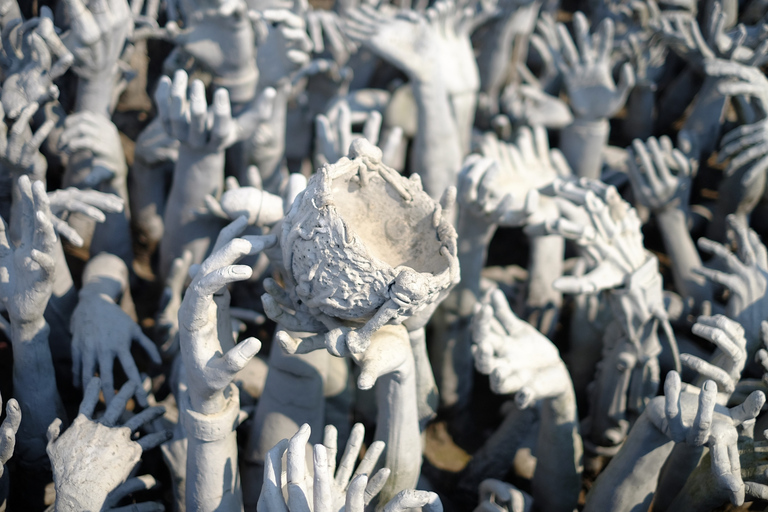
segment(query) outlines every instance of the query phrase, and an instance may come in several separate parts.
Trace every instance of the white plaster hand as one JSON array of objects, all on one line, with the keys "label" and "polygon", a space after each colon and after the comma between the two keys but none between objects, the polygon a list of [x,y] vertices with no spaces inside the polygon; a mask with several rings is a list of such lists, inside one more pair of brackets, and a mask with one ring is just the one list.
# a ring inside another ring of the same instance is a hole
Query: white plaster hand
[{"label": "white plaster hand", "polygon": [[57,215],[76,212],[84,215],[97,222],[104,222],[106,218],[105,213],[117,213],[122,211],[124,207],[124,202],[119,196],[94,190],[84,190],[73,187],[58,189],[48,193],[54,227],[57,233],[75,246],[81,247],[84,241],[78,232],[64,220]]},{"label": "white plaster hand", "polygon": [[[12,398],[6,403],[6,418],[0,426],[0,478],[5,470],[5,466],[12,456],[15,448],[15,438],[21,422],[21,411],[18,402]],[[2,400],[0,397],[0,407],[2,404]]]},{"label": "white plaster hand", "polygon": [[64,129],[59,140],[59,149],[70,154],[80,151],[89,151],[92,155],[91,172],[78,183],[78,187],[89,188],[95,188],[105,181],[119,182],[124,183],[127,177],[128,169],[118,129],[111,120],[104,114],[85,110],[68,115],[64,123]]},{"label": "white plaster hand", "polygon": [[629,167],[628,175],[632,184],[632,188],[638,200],[645,206],[655,211],[671,208],[676,208],[684,211],[688,210],[691,185],[694,176],[690,165],[686,157],[678,150],[673,148],[670,138],[663,136],[658,139],[651,137],[644,143],[638,139],[634,140],[631,147],[627,148]]}]

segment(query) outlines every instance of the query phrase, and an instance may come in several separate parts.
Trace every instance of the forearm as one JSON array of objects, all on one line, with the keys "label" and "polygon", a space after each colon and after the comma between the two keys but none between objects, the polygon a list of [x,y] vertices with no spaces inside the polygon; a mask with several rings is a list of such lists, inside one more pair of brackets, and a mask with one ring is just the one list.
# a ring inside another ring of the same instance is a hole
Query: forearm
[{"label": "forearm", "polygon": [[166,180],[168,165],[167,163],[151,166],[136,158],[131,169],[129,185],[131,192],[129,196],[132,216],[131,221],[134,227],[138,231],[139,239],[152,250],[164,234],[163,215],[165,210],[166,194]]},{"label": "forearm", "polygon": [[666,250],[672,263],[672,272],[675,286],[679,294],[684,297],[693,297],[697,305],[712,299],[710,290],[704,278],[694,273],[692,269],[702,267],[702,262],[687,227],[686,213],[682,209],[670,207],[655,212],[658,222],[658,226]]},{"label": "forearm", "polygon": [[[385,466],[391,469],[392,473],[379,496],[380,503],[386,503],[402,490],[415,488],[420,474],[422,456],[421,441],[419,428],[415,373],[413,356],[409,353],[404,363],[394,372],[381,376],[376,383],[376,391],[378,410],[377,425],[375,438],[386,442]],[[405,330],[401,325],[394,328]]]},{"label": "forearm", "polygon": [[553,235],[549,236],[534,237],[530,240],[531,248],[529,259],[529,279],[527,303],[529,307],[541,308],[553,306],[559,308],[562,303],[562,294],[556,291],[552,285],[554,281],[563,275],[563,259],[565,244],[563,237]]},{"label": "forearm", "polygon": [[418,111],[418,131],[414,141],[413,170],[421,176],[425,191],[433,198],[439,199],[446,188],[455,184],[462,164],[461,143],[456,123],[453,118],[447,91],[441,81],[411,80],[414,97]]},{"label": "forearm", "polygon": [[457,230],[458,236],[457,254],[460,262],[460,273],[461,279],[453,293],[459,295],[459,300],[457,310],[461,316],[471,316],[474,312],[474,304],[480,299],[480,284],[482,269],[484,268],[487,257],[488,246],[497,228],[496,224],[490,223],[486,220],[475,216],[463,208],[459,215]]},{"label": "forearm", "polygon": [[576,118],[573,123],[562,130],[560,138],[560,148],[577,177],[585,177],[593,179],[600,179],[602,164],[602,152],[607,143],[610,130],[610,126],[607,119],[588,120]]},{"label": "forearm", "polygon": [[287,107],[289,90],[285,88],[277,88],[273,109],[273,115],[269,120],[257,129],[262,131],[269,140],[267,144],[262,143],[256,147],[251,157],[251,163],[257,166],[261,177],[262,189],[273,194],[280,194],[285,176],[283,169],[283,163],[285,152]]},{"label": "forearm", "polygon": [[49,328],[42,316],[36,320],[22,323],[11,319],[11,331],[13,351],[13,374],[14,396],[18,401],[22,412],[22,421],[16,437],[16,453],[21,464],[30,467],[47,467],[48,459],[46,451],[47,439],[46,435],[48,427],[56,418],[65,419],[62,403],[57,390],[53,363],[48,342]]},{"label": "forearm", "polygon": [[116,72],[105,72],[103,76],[91,78],[79,77],[76,100],[75,111],[81,111],[86,110],[97,113],[100,113],[110,117],[115,105],[113,103],[113,90],[116,78]]},{"label": "forearm", "polygon": [[600,475],[587,496],[584,512],[605,511],[619,512],[648,509],[657,485],[656,478],[674,445],[665,435],[657,430],[646,415],[641,415],[633,427],[624,445]]},{"label": "forearm", "polygon": [[222,226],[221,220],[210,218],[199,218],[195,212],[205,207],[205,196],[210,195],[218,199],[223,188],[224,174],[224,152],[209,153],[196,151],[187,147],[181,147],[175,169],[173,183],[167,202],[164,220],[165,227],[160,249],[161,265],[161,275],[165,276],[170,269],[173,260],[188,249],[193,252],[193,262],[198,263],[202,261],[210,245],[215,239]]},{"label": "forearm", "polygon": [[236,386],[232,383],[225,392],[226,402],[221,410],[212,414],[204,414],[192,411],[188,396],[183,394],[181,419],[188,437],[188,444],[186,473],[186,499],[187,509],[196,511],[241,512],[243,505],[239,479],[237,442],[235,429],[238,423],[239,411],[239,394]]},{"label": "forearm", "polygon": [[[583,449],[578,427],[578,417],[575,394],[571,384],[564,392],[554,397],[543,400],[541,406],[541,417],[536,452],[537,462],[532,484],[534,500],[540,510],[570,512],[576,508],[581,485],[582,459]],[[568,374],[563,364],[562,370]]]},{"label": "forearm", "polygon": [[704,452],[704,447],[695,447],[682,443],[676,444],[664,465],[658,479],[658,487],[653,500],[653,509],[659,512],[667,511],[670,504],[685,485],[686,482],[699,463]]}]

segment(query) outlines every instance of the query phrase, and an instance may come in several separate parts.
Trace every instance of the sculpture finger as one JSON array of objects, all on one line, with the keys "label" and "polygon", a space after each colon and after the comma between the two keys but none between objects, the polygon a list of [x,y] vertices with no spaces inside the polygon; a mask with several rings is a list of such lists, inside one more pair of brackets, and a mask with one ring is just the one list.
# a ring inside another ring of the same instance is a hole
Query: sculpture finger
[{"label": "sculpture finger", "polygon": [[567,276],[561,277],[554,281],[552,286],[557,290],[563,293],[570,294],[593,294],[606,289],[610,289],[619,286],[623,283],[624,276],[621,272],[617,272],[611,267],[607,265],[599,265],[597,268],[581,277]]},{"label": "sculpture finger", "polygon": [[356,423],[351,430],[349,438],[334,478],[335,486],[341,489],[347,488],[354,470],[354,465],[357,460],[363,443],[365,430],[361,423]]},{"label": "sculpture finger", "polygon": [[117,353],[118,358],[123,369],[130,382],[135,383],[134,394],[139,405],[144,408],[148,407],[148,401],[147,394],[142,385],[142,379],[134,360],[129,350],[125,349]]},{"label": "sculpture finger", "polygon": [[333,479],[336,469],[336,459],[337,451],[338,433],[336,427],[332,425],[326,425],[324,430],[323,445],[326,448],[329,474]]},{"label": "sculpture finger", "polygon": [[101,379],[97,377],[92,377],[84,388],[85,390],[79,409],[79,414],[84,416],[89,419],[92,419],[95,408],[99,400],[99,395],[101,384]]},{"label": "sculpture finger", "polygon": [[[133,493],[148,490],[157,486],[158,484],[155,478],[150,475],[143,475],[138,477],[130,478],[120,485],[110,493],[108,498],[105,503],[105,509],[111,510],[109,512],[114,512],[113,507],[119,503],[124,498]],[[121,507],[125,509],[127,507]]]},{"label": "sculpture finger", "polygon": [[344,512],[364,512],[365,504],[365,489],[368,483],[368,477],[365,475],[360,475],[352,480],[347,489]]},{"label": "sculpture finger", "polygon": [[714,381],[706,380],[703,385],[699,397],[697,412],[693,423],[688,433],[687,442],[693,446],[702,446],[708,442],[710,429],[712,424],[714,409],[716,401],[717,387]]},{"label": "sculpture finger", "polygon": [[99,375],[101,379],[102,389],[105,402],[109,407],[115,395],[115,391],[113,377],[113,361],[114,355],[110,353],[99,354],[98,360],[99,362]]},{"label": "sculpture finger", "polygon": [[266,506],[266,510],[280,512],[288,512],[282,492],[282,459],[283,453],[287,450],[289,442],[286,438],[276,444],[273,448],[269,450],[265,459],[262,491],[260,497],[260,501],[263,499]]},{"label": "sculpture finger", "polygon": [[741,285],[740,279],[735,275],[703,267],[693,268],[692,271],[697,274],[701,275],[713,282],[724,286],[730,290],[735,291],[740,289]]},{"label": "sculpture finger", "polygon": [[365,506],[368,506],[381,491],[385,485],[391,473],[390,468],[382,468],[369,478],[367,486],[366,485],[364,500]]},{"label": "sculpture finger", "polygon": [[62,422],[60,418],[55,418],[49,426],[47,430],[47,440],[48,438],[47,451],[50,456],[52,449],[52,445],[56,442],[59,437]]},{"label": "sculpture finger", "polygon": [[730,409],[730,414],[734,422],[734,426],[738,426],[747,421],[753,420],[759,415],[766,400],[765,394],[761,391],[753,391],[744,402]]},{"label": "sculpture finger", "polygon": [[162,359],[156,345],[149,337],[144,334],[139,326],[135,324],[133,335],[133,339],[138,342],[145,352],[155,364],[159,365],[162,363]]},{"label": "sculpture finger", "polygon": [[328,466],[328,455],[325,446],[318,444],[313,447],[314,480],[313,489],[313,512],[332,512],[333,504],[333,499],[331,489],[331,477]]},{"label": "sculpture finger", "polygon": [[726,371],[691,354],[684,353],[680,355],[681,364],[695,371],[701,376],[715,381],[722,392],[731,393],[734,391],[734,383],[730,375]]},{"label": "sculpture finger", "polygon": [[376,111],[373,111],[369,113],[363,128],[363,136],[367,139],[374,145],[379,146],[379,139],[382,122],[382,116],[380,112]]},{"label": "sculpture finger", "polygon": [[124,411],[128,400],[133,396],[137,386],[135,382],[129,380],[127,383],[122,386],[120,390],[108,406],[104,414],[99,420],[99,422],[106,426],[110,427],[114,426]]},{"label": "sculpture finger", "polygon": [[183,142],[187,140],[189,129],[189,107],[187,99],[188,79],[187,73],[181,69],[175,71],[170,90],[170,109],[169,107],[171,132],[172,136]]},{"label": "sculpture finger", "polygon": [[725,444],[716,443],[709,447],[712,460],[712,471],[719,486],[728,492],[730,500],[735,506],[740,506],[744,503],[745,489],[740,473],[740,465],[737,448],[724,445]]},{"label": "sculpture finger", "polygon": [[201,80],[195,79],[191,85],[189,95],[189,121],[188,142],[191,147],[203,147],[207,140],[207,122],[208,118],[207,113],[207,105],[205,97],[205,86]]},{"label": "sculpture finger", "polygon": [[353,478],[359,475],[364,474],[370,477],[372,474],[373,470],[377,464],[381,455],[385,449],[386,443],[379,440],[372,443],[366,451],[365,455],[355,471],[353,475]]},{"label": "sculpture finger", "polygon": [[153,406],[135,415],[125,422],[123,426],[129,428],[132,433],[135,432],[144,425],[151,422],[160,417],[165,413],[165,407],[161,406]]},{"label": "sculpture finger", "polygon": [[384,507],[383,512],[404,512],[412,508],[421,508],[426,512],[442,512],[443,508],[439,497],[436,493],[432,492],[413,490],[403,490]]},{"label": "sculpture finger", "polygon": [[243,369],[253,357],[261,348],[262,344],[256,337],[249,337],[228,350],[224,356],[216,360],[214,364],[219,368],[223,369],[233,376]]},{"label": "sculpture finger", "polygon": [[287,455],[287,469],[288,505],[290,512],[309,512],[309,502],[305,482],[305,470],[306,446],[310,436],[311,431],[309,425],[303,424],[298,431],[290,440]]},{"label": "sculpture finger", "polygon": [[12,456],[14,451],[16,435],[21,421],[21,411],[18,402],[13,398],[8,400],[6,407],[6,413],[7,415],[0,428],[2,432],[2,442],[0,442],[0,466],[5,465]]},{"label": "sculpture finger", "polygon": [[[236,123],[232,118],[231,106],[228,91],[224,88],[219,88],[214,92],[213,103],[213,123],[209,137],[209,146],[216,148],[221,147],[234,133],[236,127]],[[262,95],[266,93],[266,89]]]},{"label": "sculpture finger", "polygon": [[55,232],[64,239],[68,240],[74,247],[82,247],[84,243],[83,239],[75,229],[70,226],[64,221],[56,217],[52,217],[51,220],[53,224]]},{"label": "sculpture finger", "polygon": [[755,482],[744,482],[745,486],[745,495],[755,499],[764,500],[768,500],[768,485],[762,484]]},{"label": "sculpture finger", "polygon": [[86,350],[83,355],[82,362],[82,389],[86,389],[94,377],[96,365],[96,357],[92,350]]},{"label": "sculpture finger", "polygon": [[138,439],[137,442],[143,451],[147,451],[153,449],[169,440],[173,438],[173,432],[169,430],[165,430],[160,432],[148,434]]}]

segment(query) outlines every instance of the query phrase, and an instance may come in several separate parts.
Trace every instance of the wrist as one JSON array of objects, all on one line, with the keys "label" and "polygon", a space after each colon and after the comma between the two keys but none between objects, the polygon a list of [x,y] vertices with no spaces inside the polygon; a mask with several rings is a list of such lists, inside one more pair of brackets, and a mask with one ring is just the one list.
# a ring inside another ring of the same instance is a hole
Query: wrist
[{"label": "wrist", "polygon": [[223,391],[218,393],[220,400],[215,402],[206,401],[204,405],[195,408],[188,392],[182,392],[180,397],[182,412],[180,418],[188,437],[204,442],[215,442],[226,438],[235,431],[239,423],[240,409],[238,388],[233,382]]},{"label": "wrist", "polygon": [[30,342],[36,339],[40,334],[45,334],[45,340],[47,343],[47,335],[50,329],[43,315],[41,315],[30,318],[20,319],[10,318],[12,333],[12,338],[14,342]]},{"label": "wrist", "polygon": [[114,69],[97,71],[79,76],[75,111],[81,111],[85,110],[106,115],[107,117],[111,117],[112,104],[112,94],[115,83],[117,67],[112,68]]},{"label": "wrist", "polygon": [[72,486],[56,487],[55,508],[55,512],[68,512],[101,511],[106,501],[107,495],[96,492],[95,486],[84,486],[80,489],[73,485]]},{"label": "wrist", "polygon": [[575,118],[573,122],[561,131],[560,148],[572,168],[577,176],[597,179],[601,176],[603,158],[602,153],[607,143],[610,130],[610,125],[607,119],[603,118],[597,119]]}]

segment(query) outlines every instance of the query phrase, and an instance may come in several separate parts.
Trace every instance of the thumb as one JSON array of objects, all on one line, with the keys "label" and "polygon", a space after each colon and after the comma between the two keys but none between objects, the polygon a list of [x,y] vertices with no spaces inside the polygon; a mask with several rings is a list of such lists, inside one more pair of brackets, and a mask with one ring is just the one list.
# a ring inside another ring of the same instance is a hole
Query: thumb
[{"label": "thumb", "polygon": [[244,368],[252,358],[261,348],[261,343],[256,337],[250,337],[236,345],[225,354],[221,360],[222,365],[233,374],[235,374]]}]

